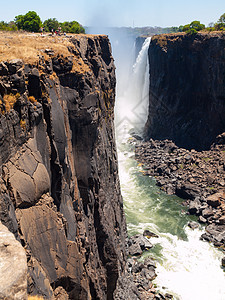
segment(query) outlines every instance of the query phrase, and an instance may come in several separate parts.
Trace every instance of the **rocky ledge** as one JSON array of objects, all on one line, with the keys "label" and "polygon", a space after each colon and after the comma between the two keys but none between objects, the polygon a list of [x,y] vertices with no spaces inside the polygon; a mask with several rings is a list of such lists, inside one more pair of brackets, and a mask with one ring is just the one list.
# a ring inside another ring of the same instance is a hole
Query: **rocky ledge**
[{"label": "rocky ledge", "polygon": [[217,142],[211,146],[210,150],[199,152],[193,149],[189,151],[185,149],[177,147],[171,140],[155,140],[151,139],[146,142],[142,141],[137,142],[135,150],[135,156],[138,162],[143,164],[144,175],[149,176],[154,176],[158,185],[163,190],[169,194],[174,194],[186,200],[183,204],[188,206],[188,212],[198,216],[200,222],[206,225],[206,233],[202,235],[203,239],[213,242],[215,246],[225,248],[225,157],[225,134],[222,134],[217,137]]}]

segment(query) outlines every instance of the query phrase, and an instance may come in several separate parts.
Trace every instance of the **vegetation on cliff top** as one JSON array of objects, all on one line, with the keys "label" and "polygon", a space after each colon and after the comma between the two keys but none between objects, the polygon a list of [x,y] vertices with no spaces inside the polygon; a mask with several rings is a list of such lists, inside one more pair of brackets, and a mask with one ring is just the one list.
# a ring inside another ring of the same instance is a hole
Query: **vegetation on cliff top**
[{"label": "vegetation on cliff top", "polygon": [[207,26],[209,27],[205,27],[205,25],[200,23],[200,21],[194,21],[189,24],[183,26],[178,27],[183,30],[180,30],[189,34],[195,34],[199,31],[206,29],[208,31],[225,31],[225,12],[219,19],[216,23],[211,23]]},{"label": "vegetation on cliff top", "polygon": [[0,30],[9,31],[13,31],[22,30],[30,32],[38,32],[42,31],[51,32],[59,31],[67,33],[74,33],[78,34],[81,33],[85,33],[85,30],[82,25],[81,25],[76,21],[69,21],[71,22],[66,21],[61,23],[55,18],[50,18],[42,22],[41,19],[38,14],[34,11],[30,11],[23,15],[19,15],[15,17],[14,21],[7,22],[1,21],[0,24]]},{"label": "vegetation on cliff top", "polygon": [[216,23],[211,22],[207,27],[199,21],[195,20],[190,23],[191,24],[181,25],[178,27],[175,26],[163,28],[159,27],[153,27],[133,28],[127,28],[128,33],[132,33],[137,36],[144,35],[151,36],[149,35],[175,33],[184,32],[188,34],[195,34],[199,31],[225,31],[225,12],[218,20]]},{"label": "vegetation on cliff top", "polygon": [[182,31],[183,31],[189,34],[193,34],[197,33],[197,32],[202,30],[205,29],[205,25],[200,23],[200,21],[195,21],[191,22],[191,23],[184,26]]}]

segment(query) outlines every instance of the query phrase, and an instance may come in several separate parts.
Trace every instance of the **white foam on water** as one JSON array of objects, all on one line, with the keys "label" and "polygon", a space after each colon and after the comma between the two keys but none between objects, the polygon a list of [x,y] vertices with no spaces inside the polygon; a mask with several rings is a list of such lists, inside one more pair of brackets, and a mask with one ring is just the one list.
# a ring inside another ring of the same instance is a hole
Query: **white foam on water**
[{"label": "white foam on water", "polygon": [[188,300],[197,300],[201,299],[208,300],[225,300],[225,275],[221,267],[221,260],[224,255],[208,243],[200,240],[200,236],[204,232],[198,229],[193,230],[187,227],[186,226],[185,231],[188,237],[188,241],[180,240],[177,237],[170,234],[160,234],[160,237],[157,242],[163,247],[162,251],[163,263],[157,265],[157,272],[158,276],[155,280],[156,284],[161,287],[166,287],[167,291],[177,294],[177,299]]}]

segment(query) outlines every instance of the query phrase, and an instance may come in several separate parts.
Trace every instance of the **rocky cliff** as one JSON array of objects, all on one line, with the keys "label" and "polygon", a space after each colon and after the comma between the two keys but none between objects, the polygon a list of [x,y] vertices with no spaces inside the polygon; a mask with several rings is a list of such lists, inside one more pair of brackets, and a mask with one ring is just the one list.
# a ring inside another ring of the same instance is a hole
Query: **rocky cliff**
[{"label": "rocky cliff", "polygon": [[145,127],[145,136],[147,140],[150,137],[154,139],[171,139],[179,146],[190,149],[194,148],[198,150],[208,149],[216,136],[225,130],[225,64],[225,37],[224,33],[219,33],[199,33],[196,35],[187,35],[183,33],[153,36],[149,50],[150,72],[150,86],[149,115],[147,123]]},{"label": "rocky cliff", "polygon": [[[107,36],[80,36],[60,39],[58,43],[66,44],[66,54],[61,54],[60,49],[54,49],[53,37],[48,38],[49,48],[43,48],[43,37],[24,37],[24,43],[30,39],[30,44],[39,42],[39,58],[29,61],[18,59],[1,62],[0,67],[0,169],[1,174],[0,191],[0,220],[16,237],[26,250],[28,267],[28,294],[39,295],[49,299],[112,299],[118,279],[124,271],[126,228],[118,175],[114,133],[115,70],[109,42]],[[7,43],[13,52],[12,41],[18,42],[18,36],[13,36]],[[21,51],[18,58],[27,54]]]}]

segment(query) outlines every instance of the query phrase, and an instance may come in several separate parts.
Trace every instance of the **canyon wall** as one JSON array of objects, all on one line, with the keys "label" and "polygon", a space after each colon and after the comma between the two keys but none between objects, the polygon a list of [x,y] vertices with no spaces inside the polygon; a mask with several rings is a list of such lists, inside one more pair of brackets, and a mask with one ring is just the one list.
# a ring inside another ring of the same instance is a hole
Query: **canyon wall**
[{"label": "canyon wall", "polygon": [[182,33],[175,34],[157,35],[153,37],[149,49],[150,72],[149,113],[148,120],[145,127],[145,138],[162,139],[171,139],[179,146],[189,149],[194,148],[198,150],[208,149],[218,134],[224,132],[225,128],[225,34],[221,32],[213,33],[199,33],[195,35],[189,35]]},{"label": "canyon wall", "polygon": [[15,236],[26,251],[28,267],[28,294],[39,295],[47,299],[112,299],[119,278],[124,271],[125,254],[126,227],[119,181],[114,133],[115,69],[108,38],[104,36],[90,36],[80,35],[70,39],[68,49],[70,54],[66,56],[55,53],[53,49],[42,49],[43,53],[35,64],[18,59],[2,62],[0,68],[0,167],[1,174],[0,191],[0,220]]}]

